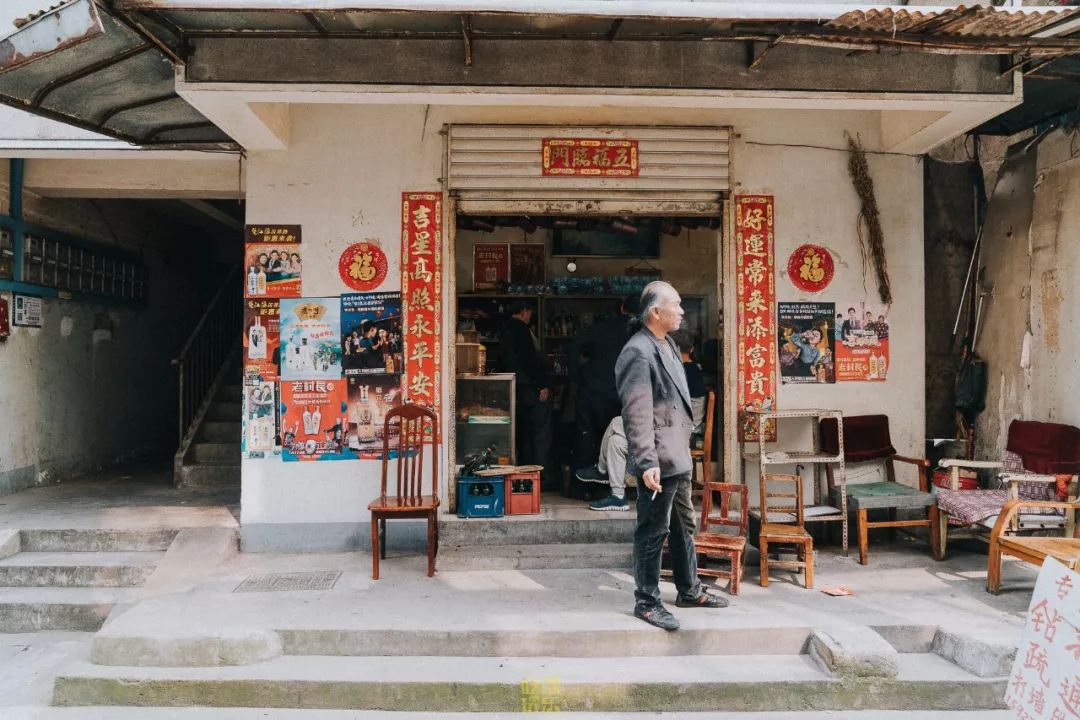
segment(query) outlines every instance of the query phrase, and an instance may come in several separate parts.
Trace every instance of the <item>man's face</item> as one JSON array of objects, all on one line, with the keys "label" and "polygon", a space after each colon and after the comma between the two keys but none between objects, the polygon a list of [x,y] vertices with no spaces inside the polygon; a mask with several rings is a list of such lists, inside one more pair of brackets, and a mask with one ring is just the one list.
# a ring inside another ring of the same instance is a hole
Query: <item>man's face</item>
[{"label": "man's face", "polygon": [[872,313],[867,312],[865,315],[865,322],[869,323],[873,321],[873,318]]},{"label": "man's face", "polygon": [[811,344],[816,345],[821,342],[821,334],[818,330],[814,329],[806,332],[806,338]]},{"label": "man's face", "polygon": [[850,320],[855,320],[856,318],[856,314],[854,310],[849,310],[848,315]]},{"label": "man's face", "polygon": [[522,321],[527,325],[531,323],[533,312],[531,308],[526,308],[521,312],[520,316]]},{"label": "man's face", "polygon": [[681,306],[681,298],[675,289],[664,290],[661,295],[659,304],[655,307],[660,327],[665,333],[674,332],[680,328],[684,314],[684,310]]}]

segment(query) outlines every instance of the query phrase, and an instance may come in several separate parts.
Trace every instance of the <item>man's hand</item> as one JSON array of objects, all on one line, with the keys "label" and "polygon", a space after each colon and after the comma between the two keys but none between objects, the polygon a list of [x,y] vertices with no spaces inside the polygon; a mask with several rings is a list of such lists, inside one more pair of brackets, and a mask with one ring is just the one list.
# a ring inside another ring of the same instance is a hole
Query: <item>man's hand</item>
[{"label": "man's hand", "polygon": [[547,402],[549,395],[549,388],[544,388],[539,391],[538,397],[540,402]]},{"label": "man's hand", "polygon": [[659,466],[645,470],[642,476],[643,483],[649,490],[657,492],[661,491],[660,472]]}]

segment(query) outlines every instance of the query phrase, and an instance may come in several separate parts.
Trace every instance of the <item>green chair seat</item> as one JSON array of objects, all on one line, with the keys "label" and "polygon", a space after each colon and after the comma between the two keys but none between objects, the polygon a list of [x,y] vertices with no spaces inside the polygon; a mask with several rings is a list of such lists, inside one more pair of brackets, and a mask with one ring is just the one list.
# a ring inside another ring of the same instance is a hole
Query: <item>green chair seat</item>
[{"label": "green chair seat", "polygon": [[[852,510],[886,508],[909,509],[931,507],[936,501],[931,493],[923,492],[900,483],[887,481],[874,483],[847,485],[848,505]],[[833,502],[838,508],[840,497],[840,489],[835,487],[832,491]]]}]

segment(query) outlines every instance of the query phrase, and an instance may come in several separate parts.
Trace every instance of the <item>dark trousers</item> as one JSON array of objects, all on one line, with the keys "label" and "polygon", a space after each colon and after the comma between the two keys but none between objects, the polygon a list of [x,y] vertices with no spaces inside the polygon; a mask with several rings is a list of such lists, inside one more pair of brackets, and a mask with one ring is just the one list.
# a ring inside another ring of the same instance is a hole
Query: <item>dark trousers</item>
[{"label": "dark trousers", "polygon": [[633,547],[636,604],[644,608],[661,605],[659,586],[662,547],[666,537],[668,540],[675,585],[680,597],[691,599],[700,596],[702,590],[697,571],[697,562],[694,541],[694,512],[691,497],[691,473],[687,473],[660,479],[662,487],[655,500],[638,475],[637,516]]},{"label": "dark trousers", "polygon": [[545,402],[539,401],[536,391],[516,395],[516,463],[522,465],[533,464],[543,466],[542,483],[544,487],[551,488],[558,485],[558,475],[554,468],[551,456],[552,434],[552,412],[550,399]]},{"label": "dark trousers", "polygon": [[573,458],[575,467],[581,468],[596,464],[599,456],[601,441],[610,421],[621,413],[621,404],[618,399],[597,398],[587,391],[583,390],[578,394],[575,409],[576,432]]}]

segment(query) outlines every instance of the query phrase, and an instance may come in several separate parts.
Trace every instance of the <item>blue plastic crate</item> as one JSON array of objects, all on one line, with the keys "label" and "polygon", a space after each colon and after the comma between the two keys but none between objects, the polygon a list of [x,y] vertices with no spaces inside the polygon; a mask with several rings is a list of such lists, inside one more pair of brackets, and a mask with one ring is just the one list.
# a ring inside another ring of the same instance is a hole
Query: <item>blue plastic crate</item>
[{"label": "blue plastic crate", "polygon": [[458,516],[463,518],[480,517],[490,518],[503,517],[505,510],[505,498],[504,479],[501,475],[493,477],[459,477],[457,499]]}]

